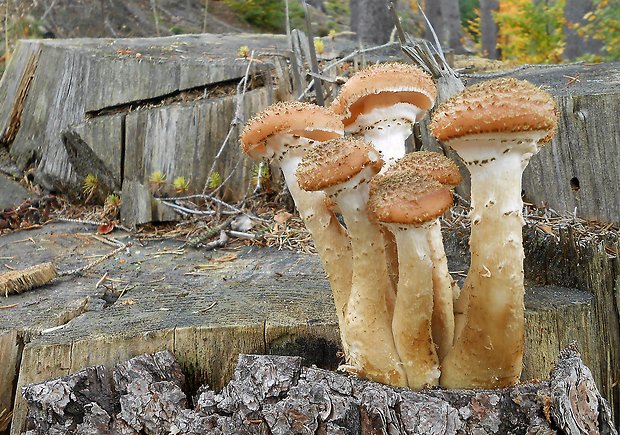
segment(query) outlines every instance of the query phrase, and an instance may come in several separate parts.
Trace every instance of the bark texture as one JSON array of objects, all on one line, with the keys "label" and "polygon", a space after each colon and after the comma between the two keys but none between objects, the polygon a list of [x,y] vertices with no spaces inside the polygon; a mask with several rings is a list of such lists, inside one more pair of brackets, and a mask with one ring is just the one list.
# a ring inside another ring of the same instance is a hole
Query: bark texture
[{"label": "bark texture", "polygon": [[101,366],[88,368],[67,377],[25,387],[23,394],[29,405],[28,434],[82,433],[213,434],[364,434],[524,433],[551,434],[559,430],[570,434],[589,433],[615,434],[608,406],[597,390],[590,372],[574,349],[567,349],[562,352],[549,380],[500,390],[427,390],[419,393],[406,389],[398,389],[320,369],[303,367],[300,357],[241,355],[232,380],[219,394],[204,386],[197,393],[193,408],[188,408],[183,386],[184,380],[180,367],[169,352],[140,356],[119,364],[110,372]]}]

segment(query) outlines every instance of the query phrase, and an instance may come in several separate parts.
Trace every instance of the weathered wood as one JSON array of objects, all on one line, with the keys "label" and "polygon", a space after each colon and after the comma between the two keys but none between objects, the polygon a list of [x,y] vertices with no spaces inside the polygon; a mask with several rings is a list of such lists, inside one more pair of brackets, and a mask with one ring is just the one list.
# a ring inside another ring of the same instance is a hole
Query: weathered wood
[{"label": "weathered wood", "polygon": [[299,434],[331,433],[348,434],[388,433],[392,434],[495,433],[524,433],[552,434],[558,428],[570,434],[587,433],[616,434],[609,407],[596,388],[589,370],[574,350],[564,350],[549,380],[502,390],[424,390],[419,392],[391,387],[315,368],[302,367],[301,358],[247,355],[241,355],[231,380],[219,394],[208,388],[201,389],[193,409],[188,408],[180,366],[168,352],[140,356],[119,364],[111,371],[102,366],[91,367],[64,378],[26,387],[23,392],[30,408],[28,416],[29,435],[48,433],[82,433],[96,429],[103,432],[126,430],[130,433],[182,433]]},{"label": "weathered wood", "polygon": [[[19,366],[20,348],[17,338],[18,330],[0,330],[0,356],[2,354],[0,368],[0,414],[3,410],[7,413],[13,406],[13,396],[17,378],[17,371]],[[0,422],[0,433],[6,429]]]},{"label": "weathered wood", "polygon": [[[192,391],[204,382],[216,389],[223,387],[230,378],[238,353],[264,353],[298,355],[323,368],[334,368],[341,362],[337,354],[340,348],[336,318],[330,291],[317,257],[272,249],[246,248],[234,253],[238,257],[228,262],[212,263],[209,258],[226,254],[187,250],[182,256],[164,253],[179,247],[180,241],[158,241],[132,247],[129,256],[123,254],[81,277],[65,278],[31,292],[8,297],[6,303],[19,305],[2,313],[0,329],[15,331],[13,347],[24,342],[23,353],[19,345],[19,386],[75,372],[90,365],[101,364],[111,367],[117,362],[142,353],[166,349],[174,352],[185,372]],[[526,312],[528,329],[524,379],[545,378],[562,345],[575,339],[606,398],[615,396],[610,382],[619,367],[611,345],[615,340],[608,311],[597,299],[602,291],[565,279],[562,286],[589,290],[590,294],[569,288],[558,288],[555,274],[546,270],[547,256],[560,277],[575,265],[569,262],[559,262],[563,255],[575,256],[588,269],[590,260],[556,246],[554,241],[532,233],[528,239],[527,276],[535,285],[527,291]],[[14,259],[6,262],[16,268],[44,261],[55,260],[61,270],[79,266],[85,256],[108,252],[111,248],[83,234],[88,228],[73,224],[51,224],[28,233],[15,233],[1,237],[0,249],[3,253],[8,246]],[[467,262],[467,233],[447,232],[446,244],[451,270],[465,270]],[[19,396],[14,405],[13,435],[20,433],[27,412]],[[95,285],[105,270],[110,278],[124,280],[115,284],[115,294]],[[210,263],[213,268],[195,276],[194,266]],[[607,269],[608,263],[602,263],[603,274],[618,273]],[[5,366],[4,354],[0,352],[0,366]],[[57,325],[63,328],[40,333]],[[124,288],[123,298],[116,299]]]},{"label": "weathered wood", "polygon": [[[128,183],[136,182],[148,187],[149,176],[156,170],[166,174],[169,182],[180,175],[192,183],[188,193],[201,193],[207,181],[212,163],[228,135],[228,128],[235,115],[237,99],[234,95],[195,102],[135,111],[127,114],[125,120],[125,132],[123,192],[122,197],[135,198],[128,190]],[[223,179],[235,171],[233,176],[227,186],[233,186],[235,190],[227,189],[228,197],[236,199],[244,192],[252,175],[251,169],[255,163],[245,156],[238,145],[238,137],[243,127],[243,121],[269,104],[273,100],[271,87],[263,87],[247,92],[244,98],[239,123],[233,129],[233,134],[228,138],[224,158],[219,159],[216,169]],[[166,220],[164,216],[151,214],[137,214],[126,211],[133,206],[130,202],[127,208],[122,208],[121,212],[124,223],[131,226],[154,220]],[[169,186],[164,196],[176,194]]]},{"label": "weathered wood", "polygon": [[[575,287],[591,293],[593,297],[592,317],[589,321],[596,325],[592,330],[594,334],[587,339],[588,333],[575,330],[569,323],[559,331],[562,340],[570,339],[563,334],[568,333],[578,334],[584,341],[584,357],[591,368],[599,389],[609,402],[614,416],[620,415],[620,392],[617,386],[620,369],[620,322],[619,307],[620,293],[619,289],[620,277],[620,240],[610,235],[610,237],[575,235],[571,227],[567,226],[560,233],[559,239],[550,235],[542,236],[533,230],[525,231],[524,236],[525,258],[524,267],[526,276],[540,285],[554,284],[565,287]],[[589,347],[589,353],[585,352],[585,346]]]},{"label": "weathered wood", "polygon": [[[22,169],[36,165],[35,180],[46,188],[77,197],[82,195],[81,186],[89,168],[75,163],[94,154],[103,164],[101,171],[114,175],[116,190],[122,185],[124,174],[142,173],[143,168],[126,165],[123,161],[126,145],[131,153],[138,139],[125,130],[125,116],[129,127],[136,118],[141,121],[154,116],[172,116],[159,134],[149,125],[140,127],[152,135],[148,139],[154,143],[165,144],[165,148],[154,151],[147,149],[147,156],[169,149],[185,149],[190,157],[212,159],[226,137],[233,117],[235,85],[247,73],[249,60],[237,58],[238,46],[249,45],[254,50],[256,60],[249,70],[249,89],[257,87],[256,92],[250,90],[244,99],[239,124],[229,139],[230,144],[222,155],[219,171],[230,170],[238,161],[237,137],[245,119],[272,101],[272,81],[282,93],[286,91],[272,76],[273,67],[268,57],[283,51],[286,46],[286,37],[274,35],[202,35],[165,38],[102,40],[89,39],[21,41],[0,85],[0,93],[8,103],[0,107],[1,144],[9,148],[10,154]],[[230,183],[232,192],[239,196],[245,191],[249,178],[248,171],[240,171]],[[211,167],[211,161],[179,161],[177,167]],[[71,147],[76,141],[63,145],[63,138],[75,132],[84,143],[76,147]],[[193,180],[202,189],[207,173],[192,174]],[[102,183],[103,196],[112,188],[107,183]],[[85,151],[71,159],[67,151]],[[280,68],[279,79],[286,81],[285,71]],[[209,147],[209,152],[197,152],[196,147]],[[173,117],[188,116],[184,120]],[[139,216],[135,223],[143,222]],[[205,116],[198,120],[194,116]]]}]

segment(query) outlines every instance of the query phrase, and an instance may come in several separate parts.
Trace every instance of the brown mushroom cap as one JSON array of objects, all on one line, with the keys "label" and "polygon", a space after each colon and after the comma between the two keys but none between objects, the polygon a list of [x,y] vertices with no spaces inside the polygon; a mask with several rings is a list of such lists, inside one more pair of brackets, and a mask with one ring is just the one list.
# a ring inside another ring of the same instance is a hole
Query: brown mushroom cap
[{"label": "brown mushroom cap", "polygon": [[342,136],[343,132],[343,126],[339,117],[327,108],[308,103],[296,101],[292,102],[277,102],[256,115],[248,121],[240,137],[241,145],[244,151],[253,159],[260,159],[266,157],[268,153],[266,147],[265,140],[271,136],[284,133],[296,135],[318,141],[323,141]]},{"label": "brown mushroom cap", "polygon": [[404,171],[400,171],[373,178],[371,185],[370,196],[368,204],[369,213],[377,221],[387,223],[420,225],[440,217],[452,204],[452,194],[449,189],[428,175],[421,175]]},{"label": "brown mushroom cap", "polygon": [[486,133],[505,133],[535,131],[546,131],[547,133],[540,143],[548,142],[554,135],[558,120],[557,108],[552,96],[529,82],[512,78],[502,78],[478,83],[467,88],[459,94],[451,98],[438,107],[429,126],[433,134],[440,140],[444,141],[465,136]]},{"label": "brown mushroom cap", "polygon": [[457,165],[454,161],[440,153],[429,151],[418,151],[407,154],[392,165],[388,172],[407,171],[430,176],[444,185],[452,187],[461,183],[462,177]]},{"label": "brown mushroom cap", "polygon": [[420,68],[410,64],[400,63],[384,63],[371,66],[353,75],[343,86],[338,96],[331,105],[332,110],[343,117],[344,125],[352,124],[360,113],[365,113],[377,107],[384,107],[399,103],[411,103],[425,111],[429,110],[434,104],[437,93],[436,87],[431,77]]},{"label": "brown mushroom cap", "polygon": [[305,155],[297,170],[297,177],[300,187],[305,190],[312,191],[322,190],[348,181],[368,166],[374,169],[375,174],[379,172],[383,164],[379,154],[371,145],[360,139],[352,137],[343,137],[318,144]]}]

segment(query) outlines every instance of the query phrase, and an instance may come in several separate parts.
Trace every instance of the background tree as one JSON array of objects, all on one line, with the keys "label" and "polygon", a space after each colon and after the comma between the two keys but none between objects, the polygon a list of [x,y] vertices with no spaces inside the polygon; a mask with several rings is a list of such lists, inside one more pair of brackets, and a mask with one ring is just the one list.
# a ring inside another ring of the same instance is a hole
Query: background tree
[{"label": "background tree", "polygon": [[[385,43],[389,40],[394,25],[392,17],[385,0],[350,0],[350,20],[351,30],[356,33],[359,39],[366,44],[377,45]],[[396,0],[392,2],[396,5]]]},{"label": "background tree", "polygon": [[[425,13],[437,35],[441,44],[444,49],[451,49],[460,54],[465,52],[462,41],[462,31],[461,18],[459,4],[458,0],[426,0],[424,6]],[[433,35],[427,25],[425,33],[425,38],[433,41]]]},{"label": "background tree", "polygon": [[480,6],[479,10],[480,18],[480,42],[482,55],[491,59],[499,59],[500,55],[497,44],[499,30],[493,14],[499,12],[499,0],[480,0]]}]

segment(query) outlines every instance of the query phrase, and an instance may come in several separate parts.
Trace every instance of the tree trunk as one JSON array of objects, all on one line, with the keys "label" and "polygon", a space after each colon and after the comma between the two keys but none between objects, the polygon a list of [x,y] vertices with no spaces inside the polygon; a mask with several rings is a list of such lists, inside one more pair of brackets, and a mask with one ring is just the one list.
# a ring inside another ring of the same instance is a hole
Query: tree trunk
[{"label": "tree trunk", "polygon": [[[441,44],[444,45],[446,42],[443,36],[443,26],[442,24],[443,20],[441,6],[441,2],[436,0],[427,0],[425,3],[425,13],[436,34],[439,39]],[[427,23],[425,27],[425,33],[424,38],[430,41],[434,41],[433,33]]]},{"label": "tree trunk", "polygon": [[[384,44],[389,40],[394,24],[391,14],[387,7],[387,2],[380,0],[350,0],[351,26],[351,30],[355,32],[360,40],[365,44],[376,45]],[[392,2],[396,5],[396,0]]]},{"label": "tree trunk", "polygon": [[458,54],[463,54],[465,51],[462,42],[462,29],[459,2],[454,0],[441,0],[440,2],[443,21],[444,36],[447,43],[446,47],[448,47]]},{"label": "tree trunk", "polygon": [[566,0],[564,10],[565,26],[564,24],[565,45],[563,53],[563,59],[570,60],[588,54],[601,54],[602,42],[589,37],[586,35],[580,36],[577,31],[573,26],[585,24],[584,16],[586,13],[595,10],[591,0]]},{"label": "tree trunk", "polygon": [[[457,1],[451,0],[429,0],[426,2],[425,13],[432,26],[435,33],[439,39],[441,45],[444,50],[450,49],[457,53],[462,54],[464,50],[461,39],[462,35],[459,6]],[[426,40],[434,41],[433,34],[427,23],[425,34]]]},{"label": "tree trunk", "polygon": [[112,373],[103,366],[91,367],[61,379],[27,386],[23,393],[29,406],[27,435],[50,433],[152,433],[326,434],[354,434],[527,433],[552,434],[558,429],[570,434],[585,433],[615,434],[609,407],[596,388],[589,369],[584,365],[576,351],[568,349],[562,352],[549,380],[498,390],[424,390],[419,392],[395,388],[321,369],[302,367],[300,357],[241,355],[231,382],[219,394],[202,386],[192,408],[188,408],[181,368],[168,351],[137,357],[116,366]]},{"label": "tree trunk", "polygon": [[493,13],[498,11],[499,7],[499,0],[480,0],[480,22],[482,55],[492,59],[498,59],[500,54],[497,47],[498,28],[493,16]]}]

